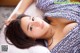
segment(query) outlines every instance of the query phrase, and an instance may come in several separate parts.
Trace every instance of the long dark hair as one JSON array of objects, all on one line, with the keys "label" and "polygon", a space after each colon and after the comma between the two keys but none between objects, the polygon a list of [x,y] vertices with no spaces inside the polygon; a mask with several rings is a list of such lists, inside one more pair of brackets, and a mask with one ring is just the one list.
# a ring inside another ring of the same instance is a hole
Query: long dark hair
[{"label": "long dark hair", "polygon": [[22,17],[28,16],[29,15],[22,14],[18,16],[16,20],[13,20],[7,27],[6,25],[5,32],[5,37],[7,42],[8,42],[7,39],[8,38],[12,43],[14,45],[19,48],[23,49],[28,48],[32,46],[34,46],[38,44],[43,45],[45,46],[44,41],[43,39],[34,40],[26,35],[22,30],[20,25],[20,21]]}]

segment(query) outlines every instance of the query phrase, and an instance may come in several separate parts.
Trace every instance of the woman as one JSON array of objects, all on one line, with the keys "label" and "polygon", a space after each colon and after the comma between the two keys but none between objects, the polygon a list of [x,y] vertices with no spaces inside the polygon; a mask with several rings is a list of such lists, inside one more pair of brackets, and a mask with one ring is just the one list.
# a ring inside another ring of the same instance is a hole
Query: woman
[{"label": "woman", "polygon": [[[11,41],[14,45],[20,48],[26,48],[39,44],[47,47],[51,52],[52,53],[79,53],[80,51],[80,9],[79,11],[80,7],[80,4],[55,4],[53,0],[37,0],[37,5],[35,5],[45,13],[44,16],[45,17],[44,20],[40,19],[41,18],[34,17],[27,15],[22,14],[18,16],[18,19],[14,20],[7,26],[6,31],[6,35]],[[12,31],[14,32],[9,32]],[[16,32],[15,30],[16,28]]]}]

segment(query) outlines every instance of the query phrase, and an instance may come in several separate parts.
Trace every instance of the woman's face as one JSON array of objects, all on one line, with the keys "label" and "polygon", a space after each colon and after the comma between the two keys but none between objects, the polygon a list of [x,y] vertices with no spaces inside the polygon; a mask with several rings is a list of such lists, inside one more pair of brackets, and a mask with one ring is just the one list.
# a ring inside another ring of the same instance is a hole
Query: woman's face
[{"label": "woman's face", "polygon": [[42,19],[38,17],[37,17],[25,16],[27,17],[23,17],[21,20],[21,27],[24,33],[28,35],[28,37],[35,38],[39,38],[43,37],[45,33],[49,30],[50,25]]}]

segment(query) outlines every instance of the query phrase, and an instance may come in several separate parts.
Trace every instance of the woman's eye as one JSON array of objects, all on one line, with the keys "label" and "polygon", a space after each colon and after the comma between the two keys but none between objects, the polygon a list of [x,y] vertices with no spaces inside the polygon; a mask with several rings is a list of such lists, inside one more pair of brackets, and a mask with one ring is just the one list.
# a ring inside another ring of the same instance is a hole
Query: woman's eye
[{"label": "woman's eye", "polygon": [[34,21],[34,17],[33,16],[32,21]]},{"label": "woman's eye", "polygon": [[32,27],[30,27],[30,31],[32,31]]}]

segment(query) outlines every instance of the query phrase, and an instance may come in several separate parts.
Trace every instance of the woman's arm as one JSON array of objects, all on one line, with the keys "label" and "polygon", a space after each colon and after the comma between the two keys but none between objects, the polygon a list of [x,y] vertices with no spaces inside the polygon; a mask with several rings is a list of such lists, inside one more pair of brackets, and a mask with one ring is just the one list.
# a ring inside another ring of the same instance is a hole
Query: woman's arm
[{"label": "woman's arm", "polygon": [[33,0],[21,0],[17,6],[12,13],[9,18],[5,21],[6,25],[8,25],[12,20],[16,19],[18,15],[24,13],[27,8],[35,1]]}]

